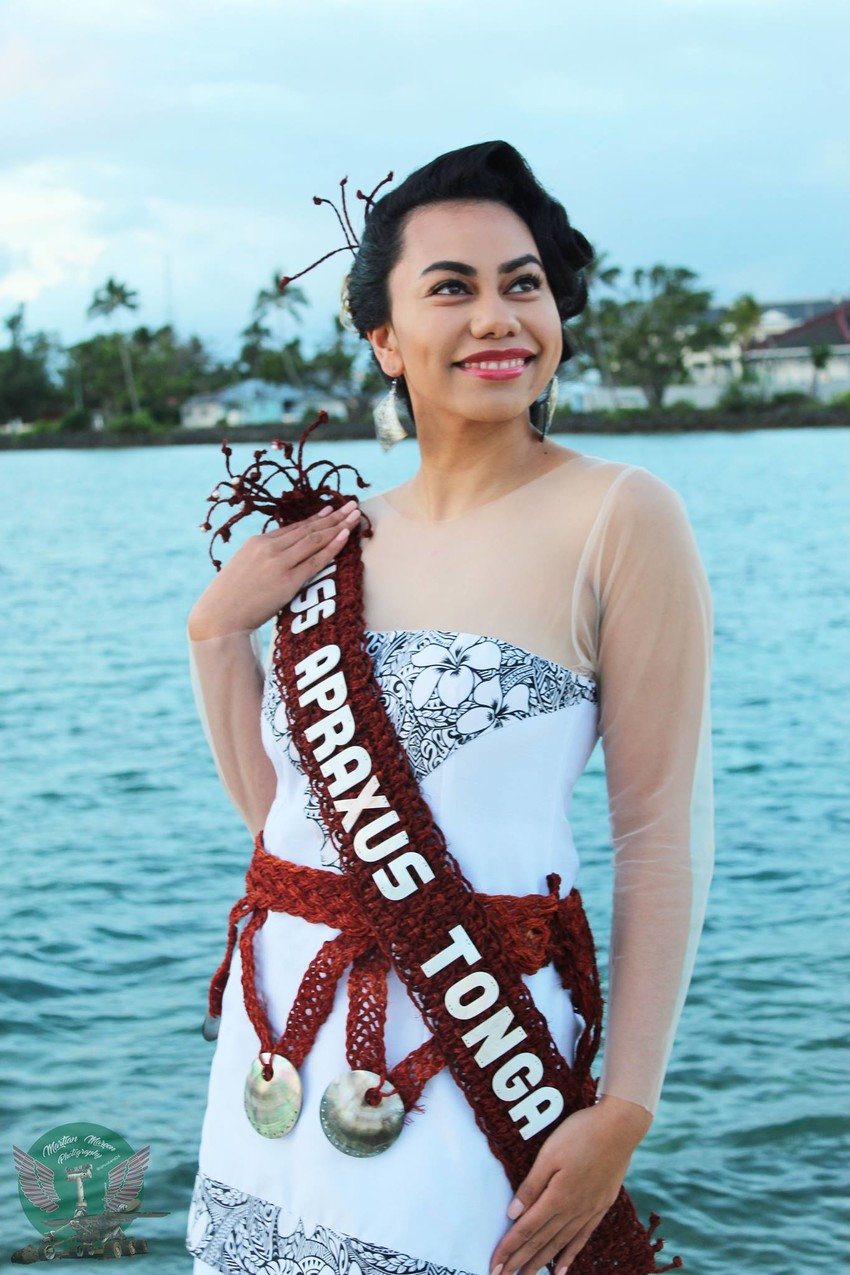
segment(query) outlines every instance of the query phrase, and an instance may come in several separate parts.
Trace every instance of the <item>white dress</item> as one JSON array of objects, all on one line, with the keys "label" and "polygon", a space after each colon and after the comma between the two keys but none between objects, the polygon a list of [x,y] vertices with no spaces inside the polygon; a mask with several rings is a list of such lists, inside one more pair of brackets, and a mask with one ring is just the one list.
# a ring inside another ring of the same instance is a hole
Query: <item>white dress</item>
[{"label": "white dress", "polygon": [[[654,1111],[693,965],[713,862],[709,703],[711,608],[708,587],[682,501],[670,487],[645,470],[570,452],[556,468],[460,518],[432,524],[400,513],[388,492],[361,502],[376,531],[363,545],[368,646],[388,711],[447,844],[476,890],[490,894],[545,894],[547,873],[560,873],[562,898],[577,882],[580,864],[569,823],[572,792],[601,734],[605,753],[614,859],[614,906],[601,1088]],[[327,1141],[318,1119],[325,1086],[346,1069],[347,973],[339,983],[334,1006],[301,1070],[303,1112],[289,1135],[270,1140],[255,1132],[243,1110],[245,1076],[260,1047],[242,1001],[241,964],[237,947],[223,1001],[186,1240],[197,1272],[466,1272],[487,1275],[491,1253],[506,1229],[511,1187],[447,1067],[428,1082],[411,1120],[388,1151],[363,1159],[347,1156]],[[263,826],[266,850],[298,863],[340,871],[290,737],[274,676],[259,663],[250,634],[191,643],[193,676],[200,712],[224,783],[252,832]],[[271,913],[255,938],[257,977],[275,1039],[282,1032],[300,980],[320,945],[338,931],[285,914]],[[583,1024],[552,965],[524,978],[566,1060],[571,1061]],[[386,1041],[390,1068],[430,1033],[394,971],[389,971]]]}]

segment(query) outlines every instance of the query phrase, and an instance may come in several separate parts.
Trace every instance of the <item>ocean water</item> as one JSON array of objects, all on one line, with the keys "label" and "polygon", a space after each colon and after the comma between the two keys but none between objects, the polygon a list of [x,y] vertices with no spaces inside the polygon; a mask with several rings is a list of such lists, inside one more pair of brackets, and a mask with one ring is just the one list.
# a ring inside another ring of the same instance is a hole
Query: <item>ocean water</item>
[{"label": "ocean water", "polygon": [[[167,1275],[192,1270],[183,1242],[213,1047],[200,1037],[208,980],[223,956],[228,908],[240,894],[252,844],[217,779],[192,703],[184,636],[186,615],[212,572],[199,524],[225,464],[216,445],[89,452],[49,451],[0,455],[0,704],[2,916],[0,997],[0,1262],[35,1235],[19,1205],[12,1153],[56,1125],[87,1120],[120,1132],[134,1148],[152,1146],[143,1207],[170,1212],[134,1228],[151,1243],[142,1269]],[[848,930],[850,599],[849,430],[560,437],[581,451],[642,464],[675,486],[685,499],[712,586],[715,609],[713,728],[716,806],[716,868],[700,952],[655,1121],[632,1159],[626,1183],[642,1218],[662,1213],[663,1259],[679,1252],[690,1275],[835,1273],[848,1258]],[[573,806],[574,833],[583,862],[581,884],[604,970],[610,909],[610,855],[601,750],[597,747]],[[378,491],[406,479],[418,464],[412,441],[385,457],[372,442],[317,444],[311,451],[354,463]],[[234,459],[241,470],[255,445],[237,444]]]}]

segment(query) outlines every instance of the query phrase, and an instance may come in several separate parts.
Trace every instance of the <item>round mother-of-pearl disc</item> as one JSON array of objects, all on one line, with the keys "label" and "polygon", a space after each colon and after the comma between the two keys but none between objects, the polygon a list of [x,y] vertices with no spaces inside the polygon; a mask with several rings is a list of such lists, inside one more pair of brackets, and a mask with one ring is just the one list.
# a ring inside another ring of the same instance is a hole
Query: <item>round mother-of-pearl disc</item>
[{"label": "round mother-of-pearl disc", "polygon": [[361,1157],[371,1156],[383,1152],[397,1139],[403,1126],[405,1111],[401,1097],[396,1092],[383,1097],[379,1105],[373,1106],[364,1101],[365,1092],[379,1084],[380,1077],[368,1070],[354,1070],[343,1073],[327,1086],[320,1104],[320,1119],[323,1130],[331,1143],[346,1154]]},{"label": "round mother-of-pearl disc", "polygon": [[245,1109],[248,1119],[256,1131],[266,1137],[273,1138],[284,1136],[293,1128],[299,1116],[302,1103],[302,1086],[298,1071],[288,1059],[278,1054],[271,1055],[273,1074],[269,1081],[263,1077],[263,1064],[269,1060],[269,1053],[262,1053],[253,1060],[246,1079],[244,1097]]}]

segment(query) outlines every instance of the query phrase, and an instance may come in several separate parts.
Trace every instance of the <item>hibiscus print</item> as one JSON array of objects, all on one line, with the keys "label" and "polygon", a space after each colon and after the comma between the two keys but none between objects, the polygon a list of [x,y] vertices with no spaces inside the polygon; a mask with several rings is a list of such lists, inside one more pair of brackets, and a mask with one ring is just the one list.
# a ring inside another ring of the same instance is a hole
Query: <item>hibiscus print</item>
[{"label": "hibiscus print", "polygon": [[[398,630],[366,632],[366,650],[375,663],[383,704],[420,782],[459,747],[471,744],[488,730],[586,701],[598,701],[597,682],[508,642],[480,635],[432,630]],[[287,725],[273,672],[268,673],[263,709],[277,746],[303,777],[305,817],[318,825],[323,837],[319,859],[324,867],[340,869],[338,856],[324,827],[317,801],[307,781]]]},{"label": "hibiscus print", "polygon": [[520,718],[528,715],[529,703],[529,687],[525,684],[515,684],[504,694],[499,676],[481,681],[475,689],[472,697],[476,702],[476,707],[471,708],[460,715],[456,723],[457,729],[462,735],[474,734],[493,726],[498,726],[512,718]]},{"label": "hibiscus print", "polygon": [[433,642],[411,656],[411,663],[424,670],[414,678],[411,689],[411,703],[415,709],[422,708],[436,689],[439,697],[446,706],[456,708],[470,696],[476,681],[474,672],[488,671],[498,669],[501,661],[500,647],[495,641],[483,639],[468,645],[459,634],[448,647]]}]

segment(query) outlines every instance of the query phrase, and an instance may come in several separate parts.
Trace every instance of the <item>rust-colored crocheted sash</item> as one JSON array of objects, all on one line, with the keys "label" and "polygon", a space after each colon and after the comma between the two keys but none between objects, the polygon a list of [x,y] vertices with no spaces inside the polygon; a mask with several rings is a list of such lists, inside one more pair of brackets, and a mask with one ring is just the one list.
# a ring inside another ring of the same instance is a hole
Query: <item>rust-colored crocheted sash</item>
[{"label": "rust-colored crocheted sash", "polygon": [[[209,1014],[219,1018],[235,945],[239,941],[245,1009],[256,1031],[262,1053],[283,1055],[300,1069],[333,1006],[338,982],[349,965],[346,1057],[351,1070],[369,1070],[380,1076],[380,1084],[365,1097],[376,1105],[381,1100],[378,1091],[399,1093],[406,1111],[423,1110],[417,1102],[428,1081],[446,1065],[443,1052],[433,1036],[388,1071],[384,1039],[389,963],[377,942],[373,926],[358,906],[349,878],[335,871],[295,864],[266,852],[261,831],[256,838],[244,896],[231,908],[225,956],[209,987]],[[549,874],[547,895],[480,895],[481,902],[500,929],[510,958],[522,974],[534,974],[552,960],[576,1010],[586,1022],[578,1043],[575,1065],[588,1103],[595,1098],[595,1082],[588,1072],[601,1036],[602,1002],[592,936],[577,888],[559,900],[560,876]],[[340,934],[322,944],[302,979],[281,1035],[275,1039],[255,978],[254,937],[270,911],[283,912],[339,930]],[[240,935],[239,922],[248,917]],[[270,1063],[264,1073],[270,1079]]]},{"label": "rust-colored crocheted sash", "polygon": [[[391,962],[439,1044],[443,1057],[514,1189],[524,1180],[542,1144],[560,1120],[592,1102],[591,1090],[560,1052],[490,912],[464,876],[428,806],[383,703],[364,635],[361,536],[373,534],[367,518],[335,558],[277,616],[274,671],[296,749],[349,883],[358,914],[370,921],[382,961]],[[235,477],[230,468],[231,449],[223,443],[231,482],[221,484],[211,500],[240,507],[214,535],[228,540],[233,523],[255,511],[266,514],[266,522],[284,526],[316,513],[326,499],[337,507],[347,499],[339,490],[342,469],[324,460],[305,467],[303,453],[308,434],[327,417],[322,412],[302,436],[294,465],[276,465],[256,450],[254,464]],[[648,1232],[641,1223],[624,1187],[572,1265],[574,1275],[647,1274],[682,1266],[680,1257],[660,1268],[654,1263],[664,1241],[650,1238],[660,1219],[652,1213]],[[493,1086],[493,1070],[520,1047],[530,1063],[528,1084]],[[274,497],[263,478],[269,469],[283,476],[293,489]],[[279,444],[288,462],[292,445]]]}]

